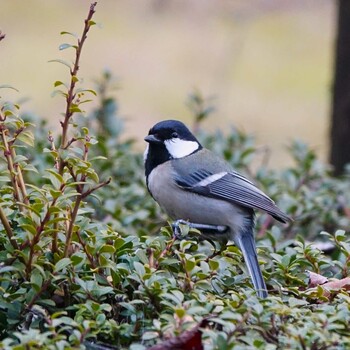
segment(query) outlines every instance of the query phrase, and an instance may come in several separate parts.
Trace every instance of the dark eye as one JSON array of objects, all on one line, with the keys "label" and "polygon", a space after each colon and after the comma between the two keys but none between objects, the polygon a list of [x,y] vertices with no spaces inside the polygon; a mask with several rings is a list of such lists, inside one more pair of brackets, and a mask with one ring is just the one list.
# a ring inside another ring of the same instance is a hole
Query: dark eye
[{"label": "dark eye", "polygon": [[171,135],[172,138],[178,138],[178,136],[179,136],[177,132],[173,132]]}]

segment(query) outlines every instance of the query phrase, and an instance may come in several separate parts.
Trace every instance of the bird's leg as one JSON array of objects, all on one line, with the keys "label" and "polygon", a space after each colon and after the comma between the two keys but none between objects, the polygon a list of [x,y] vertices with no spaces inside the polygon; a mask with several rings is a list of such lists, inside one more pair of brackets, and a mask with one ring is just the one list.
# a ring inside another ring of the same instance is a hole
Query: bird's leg
[{"label": "bird's leg", "polygon": [[203,231],[206,234],[223,234],[227,231],[228,227],[227,226],[219,225],[212,225],[206,224],[192,223],[185,220],[179,219],[172,223],[171,225],[173,232],[174,236],[177,238],[181,238],[181,233],[180,226],[181,224],[189,226],[191,228],[198,229],[199,231]]}]

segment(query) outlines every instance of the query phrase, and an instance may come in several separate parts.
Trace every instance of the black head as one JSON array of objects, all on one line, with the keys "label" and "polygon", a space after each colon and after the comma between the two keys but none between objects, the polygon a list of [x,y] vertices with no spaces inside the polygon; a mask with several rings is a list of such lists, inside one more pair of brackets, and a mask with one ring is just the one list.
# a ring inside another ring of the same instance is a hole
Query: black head
[{"label": "black head", "polygon": [[202,148],[202,147],[196,138],[182,122],[175,120],[166,120],[158,123],[151,128],[148,135],[145,139],[149,144],[145,152],[145,164],[146,176],[148,176],[152,169],[161,164],[169,160],[179,158],[185,157],[196,152]]}]

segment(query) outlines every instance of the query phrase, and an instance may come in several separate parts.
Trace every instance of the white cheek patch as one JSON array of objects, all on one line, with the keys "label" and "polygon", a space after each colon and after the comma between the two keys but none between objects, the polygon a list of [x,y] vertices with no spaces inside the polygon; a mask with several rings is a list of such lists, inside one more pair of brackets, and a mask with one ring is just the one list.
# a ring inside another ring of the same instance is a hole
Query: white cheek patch
[{"label": "white cheek patch", "polygon": [[217,181],[226,175],[227,175],[227,172],[221,172],[213,175],[211,175],[194,185],[197,186],[203,186],[203,187],[208,185],[216,181]]},{"label": "white cheek patch", "polygon": [[147,144],[146,148],[143,154],[143,159],[145,164],[148,154],[149,148],[149,144]]},{"label": "white cheek patch", "polygon": [[170,155],[174,158],[181,158],[187,156],[191,154],[199,148],[199,146],[198,142],[182,140],[178,138],[172,138],[174,139],[165,140],[164,143]]}]

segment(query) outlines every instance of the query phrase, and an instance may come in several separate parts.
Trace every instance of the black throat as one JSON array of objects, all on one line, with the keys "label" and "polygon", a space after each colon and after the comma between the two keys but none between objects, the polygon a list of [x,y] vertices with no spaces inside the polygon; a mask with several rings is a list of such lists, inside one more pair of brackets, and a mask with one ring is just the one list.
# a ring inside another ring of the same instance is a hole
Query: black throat
[{"label": "black throat", "polygon": [[169,153],[164,144],[154,144],[150,143],[148,149],[148,153],[146,154],[145,167],[145,173],[147,184],[148,182],[148,177],[152,170],[158,166],[159,165],[173,158],[171,156]]}]

